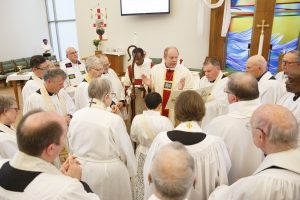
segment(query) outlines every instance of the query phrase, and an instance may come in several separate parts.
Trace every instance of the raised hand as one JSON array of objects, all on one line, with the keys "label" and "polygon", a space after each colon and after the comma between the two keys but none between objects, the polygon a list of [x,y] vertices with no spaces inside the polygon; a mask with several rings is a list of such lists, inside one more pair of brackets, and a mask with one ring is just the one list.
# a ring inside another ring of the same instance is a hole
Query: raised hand
[{"label": "raised hand", "polygon": [[180,79],[178,86],[178,90],[183,90],[183,89],[185,85],[185,78],[184,77]]}]

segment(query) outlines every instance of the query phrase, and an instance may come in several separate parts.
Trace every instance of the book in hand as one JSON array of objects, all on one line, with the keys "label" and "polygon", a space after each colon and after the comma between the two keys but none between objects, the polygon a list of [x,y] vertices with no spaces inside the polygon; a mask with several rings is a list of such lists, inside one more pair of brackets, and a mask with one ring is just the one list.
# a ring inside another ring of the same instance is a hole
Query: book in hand
[{"label": "book in hand", "polygon": [[[187,91],[185,90],[174,90],[172,91],[166,106],[167,109],[174,109],[175,105],[175,101],[178,96],[184,91]],[[205,103],[207,99],[210,94],[213,87],[213,85],[210,86],[198,89],[189,89],[187,90],[192,90],[198,93],[202,98]]]}]

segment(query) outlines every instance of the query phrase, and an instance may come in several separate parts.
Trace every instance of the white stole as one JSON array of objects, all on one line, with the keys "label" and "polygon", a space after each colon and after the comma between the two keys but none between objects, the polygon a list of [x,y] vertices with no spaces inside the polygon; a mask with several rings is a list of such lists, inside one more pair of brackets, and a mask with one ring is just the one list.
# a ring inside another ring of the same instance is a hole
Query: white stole
[{"label": "white stole", "polygon": [[[48,111],[50,111],[57,112],[57,111],[53,102],[52,101],[50,96],[44,85],[40,88],[41,94],[45,102],[48,109]],[[59,100],[60,104],[63,114],[63,116],[67,115],[67,111],[66,104],[64,97],[62,97],[58,92],[57,96]]]}]

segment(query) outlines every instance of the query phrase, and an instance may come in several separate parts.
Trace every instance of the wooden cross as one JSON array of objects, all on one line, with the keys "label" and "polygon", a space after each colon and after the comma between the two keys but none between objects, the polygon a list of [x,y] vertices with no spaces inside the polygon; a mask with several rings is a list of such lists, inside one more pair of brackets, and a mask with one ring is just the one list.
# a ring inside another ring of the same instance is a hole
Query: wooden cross
[{"label": "wooden cross", "polygon": [[261,32],[262,33],[264,33],[264,29],[265,27],[269,27],[269,24],[265,24],[265,20],[263,18],[262,23],[263,24],[257,24],[257,27],[262,29]]}]

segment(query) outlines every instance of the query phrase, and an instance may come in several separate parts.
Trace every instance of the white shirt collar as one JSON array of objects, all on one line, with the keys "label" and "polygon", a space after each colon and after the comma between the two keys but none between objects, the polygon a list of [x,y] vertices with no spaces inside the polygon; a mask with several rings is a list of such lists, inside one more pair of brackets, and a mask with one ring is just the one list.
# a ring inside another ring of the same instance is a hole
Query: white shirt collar
[{"label": "white shirt collar", "polygon": [[47,173],[52,174],[61,174],[61,172],[52,164],[40,158],[28,155],[20,151],[18,151],[10,162],[10,164],[14,167],[18,169],[29,171],[34,171]]}]

